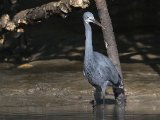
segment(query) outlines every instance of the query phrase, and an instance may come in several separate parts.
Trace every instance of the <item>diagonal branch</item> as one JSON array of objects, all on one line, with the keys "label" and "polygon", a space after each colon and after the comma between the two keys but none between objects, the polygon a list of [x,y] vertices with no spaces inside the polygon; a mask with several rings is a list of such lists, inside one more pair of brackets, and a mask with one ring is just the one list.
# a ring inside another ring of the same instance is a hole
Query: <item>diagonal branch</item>
[{"label": "diagonal branch", "polygon": [[13,19],[10,19],[10,16],[8,15],[7,14],[2,16],[0,20],[0,32],[1,30],[1,29],[5,29],[9,31],[13,31],[17,28],[22,24],[30,24],[41,21],[41,20],[45,19],[54,14],[64,15],[70,12],[71,12],[71,7],[75,7],[86,8],[88,6],[89,2],[89,0],[58,0],[60,1],[52,2],[48,3],[34,8],[28,9],[21,11],[14,16]]}]

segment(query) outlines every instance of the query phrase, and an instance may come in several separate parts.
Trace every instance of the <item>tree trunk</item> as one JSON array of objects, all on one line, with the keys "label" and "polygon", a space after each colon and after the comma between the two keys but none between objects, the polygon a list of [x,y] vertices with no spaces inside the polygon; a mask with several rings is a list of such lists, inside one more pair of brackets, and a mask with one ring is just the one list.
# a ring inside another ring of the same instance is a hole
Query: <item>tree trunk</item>
[{"label": "tree trunk", "polygon": [[108,56],[112,61],[116,67],[118,71],[122,78],[122,75],[120,63],[118,55],[117,44],[116,46],[115,38],[112,25],[108,10],[105,0],[95,0],[96,2],[96,4],[98,11],[101,22],[101,23],[105,29],[103,29],[104,40],[107,50]]},{"label": "tree trunk", "polygon": [[[108,10],[107,5],[105,0],[95,0],[98,11],[98,12],[101,22],[102,26],[106,29],[103,29],[103,33],[105,45],[107,49],[107,52],[108,56],[112,61],[119,73],[122,79],[122,90],[124,94],[123,82],[123,78],[120,64],[118,53],[117,46],[115,40],[115,38],[112,25]],[[115,94],[117,95],[119,93],[115,93],[118,90],[114,89],[113,90]]]}]

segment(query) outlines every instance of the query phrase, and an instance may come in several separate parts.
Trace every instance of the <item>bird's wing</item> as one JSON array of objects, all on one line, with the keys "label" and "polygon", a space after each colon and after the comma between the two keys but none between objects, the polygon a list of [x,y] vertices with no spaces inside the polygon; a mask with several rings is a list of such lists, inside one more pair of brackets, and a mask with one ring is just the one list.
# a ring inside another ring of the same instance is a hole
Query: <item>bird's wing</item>
[{"label": "bird's wing", "polygon": [[120,77],[118,72],[117,70],[110,59],[105,56],[104,55],[97,52],[94,52],[95,56],[94,54],[95,58],[95,60],[97,63],[98,64],[97,69],[101,75],[103,77],[107,79],[105,80],[108,80],[112,82],[113,84],[117,84],[118,83],[120,79],[119,77]]}]

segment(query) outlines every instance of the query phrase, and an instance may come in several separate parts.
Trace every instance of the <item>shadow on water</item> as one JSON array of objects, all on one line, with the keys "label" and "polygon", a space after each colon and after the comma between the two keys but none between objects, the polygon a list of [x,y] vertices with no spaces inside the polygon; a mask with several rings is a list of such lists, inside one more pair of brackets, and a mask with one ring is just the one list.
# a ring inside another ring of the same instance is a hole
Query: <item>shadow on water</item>
[{"label": "shadow on water", "polygon": [[[121,44],[125,44],[125,47],[127,44],[126,51],[122,50],[123,52],[121,57],[120,57],[123,62],[128,63],[143,63],[150,66],[160,77],[160,66],[159,68],[160,63],[159,61],[160,59],[158,46],[159,42],[159,34],[158,36],[155,32],[154,34],[152,33],[141,34],[141,33],[128,33],[124,35],[122,35],[118,38],[121,40]],[[127,53],[128,51],[128,54],[124,54]]]}]

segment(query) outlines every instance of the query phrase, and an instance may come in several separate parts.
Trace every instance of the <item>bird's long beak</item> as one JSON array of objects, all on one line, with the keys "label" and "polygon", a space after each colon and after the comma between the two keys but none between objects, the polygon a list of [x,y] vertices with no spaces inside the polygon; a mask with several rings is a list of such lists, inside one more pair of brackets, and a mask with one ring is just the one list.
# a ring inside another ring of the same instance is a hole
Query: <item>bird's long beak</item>
[{"label": "bird's long beak", "polygon": [[94,23],[99,26],[103,28],[104,29],[105,29],[104,26],[100,25],[102,24],[100,23],[96,20],[94,18],[93,23]]}]

